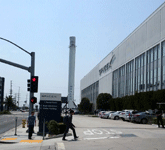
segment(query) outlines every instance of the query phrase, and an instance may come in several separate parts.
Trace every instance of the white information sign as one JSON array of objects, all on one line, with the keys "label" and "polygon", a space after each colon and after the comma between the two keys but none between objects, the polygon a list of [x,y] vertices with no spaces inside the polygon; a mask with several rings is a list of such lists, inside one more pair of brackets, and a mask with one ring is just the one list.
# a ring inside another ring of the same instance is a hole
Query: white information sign
[{"label": "white information sign", "polygon": [[61,94],[57,93],[40,93],[40,98],[41,102],[43,99],[44,101],[47,100],[52,101],[50,100],[55,101],[61,101]]}]

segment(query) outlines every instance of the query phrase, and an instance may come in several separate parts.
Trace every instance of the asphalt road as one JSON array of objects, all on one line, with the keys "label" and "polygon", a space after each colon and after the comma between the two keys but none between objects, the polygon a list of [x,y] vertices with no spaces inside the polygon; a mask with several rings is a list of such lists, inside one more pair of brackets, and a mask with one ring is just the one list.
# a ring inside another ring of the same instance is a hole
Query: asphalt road
[{"label": "asphalt road", "polygon": [[76,128],[75,127],[78,136],[79,134],[79,138],[78,141],[73,141],[73,136],[67,137],[68,141],[61,141],[59,144],[57,141],[57,145],[63,143],[63,147],[67,150],[164,150],[165,148],[165,129],[161,128],[159,128],[155,125],[149,125],[137,124],[128,122],[124,122],[121,120],[116,120],[104,119],[96,118],[85,116],[74,115],[73,118],[73,123],[75,124]]},{"label": "asphalt road", "polygon": [[22,119],[27,119],[28,113],[28,112],[12,111],[11,113],[13,114],[9,115],[0,115],[0,138],[2,137],[3,133],[4,133],[9,130],[13,128],[15,128],[15,119],[17,116],[17,126],[18,126],[22,123]]}]

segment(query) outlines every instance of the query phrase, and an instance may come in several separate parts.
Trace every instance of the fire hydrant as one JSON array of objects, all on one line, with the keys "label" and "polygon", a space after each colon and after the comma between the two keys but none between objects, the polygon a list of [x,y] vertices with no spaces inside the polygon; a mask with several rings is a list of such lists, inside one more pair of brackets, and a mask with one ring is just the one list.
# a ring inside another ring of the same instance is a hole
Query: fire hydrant
[{"label": "fire hydrant", "polygon": [[22,119],[22,128],[25,128],[26,120],[27,119]]}]

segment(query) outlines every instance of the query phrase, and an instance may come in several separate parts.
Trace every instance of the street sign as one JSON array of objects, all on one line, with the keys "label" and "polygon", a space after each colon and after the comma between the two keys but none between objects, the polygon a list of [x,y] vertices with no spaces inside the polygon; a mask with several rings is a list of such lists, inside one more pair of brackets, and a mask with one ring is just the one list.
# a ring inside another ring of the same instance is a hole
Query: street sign
[{"label": "street sign", "polygon": [[[40,93],[40,101],[39,105],[40,103],[39,114],[39,133],[42,133],[43,131],[43,126],[44,118],[46,123],[46,121],[49,122],[51,120],[55,120],[56,122],[60,122],[61,118],[61,94],[51,93]],[[45,132],[48,132],[48,130],[46,126],[45,128]]]}]

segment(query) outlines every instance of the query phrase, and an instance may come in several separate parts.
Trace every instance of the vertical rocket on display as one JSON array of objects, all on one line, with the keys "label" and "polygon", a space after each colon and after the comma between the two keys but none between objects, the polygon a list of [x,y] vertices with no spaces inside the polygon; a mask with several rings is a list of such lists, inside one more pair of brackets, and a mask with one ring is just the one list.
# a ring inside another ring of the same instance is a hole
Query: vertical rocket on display
[{"label": "vertical rocket on display", "polygon": [[69,69],[68,84],[68,108],[74,108],[74,86],[75,78],[74,80],[75,76],[75,56],[76,50],[75,41],[75,37],[71,36],[73,37],[70,37],[70,44],[69,49],[70,47],[69,58]]}]

